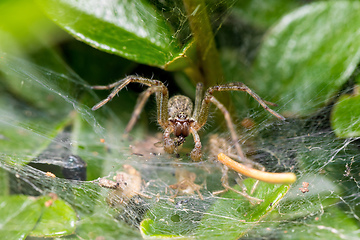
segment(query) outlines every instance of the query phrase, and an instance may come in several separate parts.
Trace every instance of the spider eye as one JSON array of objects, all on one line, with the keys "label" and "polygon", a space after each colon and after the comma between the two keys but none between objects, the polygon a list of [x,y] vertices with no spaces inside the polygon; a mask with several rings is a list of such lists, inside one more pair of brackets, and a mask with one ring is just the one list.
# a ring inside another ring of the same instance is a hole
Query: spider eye
[{"label": "spider eye", "polygon": [[176,116],[180,119],[186,119],[187,117],[187,115],[183,112],[180,113]]}]

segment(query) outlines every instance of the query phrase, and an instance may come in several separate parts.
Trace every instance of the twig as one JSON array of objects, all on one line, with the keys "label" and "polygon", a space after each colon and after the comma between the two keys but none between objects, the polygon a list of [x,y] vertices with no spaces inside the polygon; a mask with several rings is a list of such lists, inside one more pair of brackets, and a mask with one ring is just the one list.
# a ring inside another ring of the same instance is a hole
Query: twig
[{"label": "twig", "polygon": [[290,172],[284,173],[275,173],[260,171],[246,166],[240,163],[233,160],[223,153],[219,153],[221,154],[218,154],[218,159],[219,161],[233,170],[239,173],[248,177],[256,179],[264,182],[278,184],[290,184],[295,182],[296,180],[296,176],[295,174]]}]

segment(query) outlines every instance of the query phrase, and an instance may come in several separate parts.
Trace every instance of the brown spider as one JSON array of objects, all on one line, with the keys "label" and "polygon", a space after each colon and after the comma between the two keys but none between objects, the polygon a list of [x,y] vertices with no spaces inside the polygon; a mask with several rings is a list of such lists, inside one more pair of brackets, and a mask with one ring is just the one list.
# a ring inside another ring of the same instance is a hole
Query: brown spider
[{"label": "brown spider", "polygon": [[[271,103],[263,100],[243,83],[238,82],[215,86],[208,88],[203,98],[203,85],[198,83],[196,89],[195,107],[193,109],[193,104],[190,98],[182,95],[178,95],[174,96],[169,99],[168,89],[161,81],[132,75],[106,86],[93,86],[92,89],[97,89],[101,90],[108,89],[113,89],[109,96],[94,106],[91,110],[96,110],[101,107],[115,97],[117,93],[130,83],[135,82],[149,86],[139,97],[131,118],[125,130],[125,134],[129,132],[136,122],[149,96],[154,93],[156,94],[157,110],[157,120],[159,124],[164,130],[163,138],[164,146],[164,150],[168,153],[174,153],[176,147],[182,144],[190,133],[193,135],[195,146],[190,155],[194,161],[199,161],[202,155],[201,150],[202,146],[198,132],[206,123],[208,116],[210,103],[215,104],[223,113],[228,127],[230,131],[231,137],[239,156],[243,162],[253,163],[246,159],[242,151],[229,113],[223,104],[218,101],[213,95],[214,91],[244,91],[249,94],[264,108],[279,119],[284,120],[285,118],[276,112],[269,108],[266,104],[275,105]],[[176,136],[175,140],[170,137],[172,133]]]}]

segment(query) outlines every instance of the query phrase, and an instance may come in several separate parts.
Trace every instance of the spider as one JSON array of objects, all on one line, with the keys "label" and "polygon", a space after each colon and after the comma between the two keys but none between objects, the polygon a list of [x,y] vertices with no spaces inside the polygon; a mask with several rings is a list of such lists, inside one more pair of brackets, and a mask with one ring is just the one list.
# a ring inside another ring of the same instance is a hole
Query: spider
[{"label": "spider", "polygon": [[[155,93],[157,106],[157,120],[162,129],[164,130],[163,137],[164,150],[170,154],[174,153],[177,147],[184,143],[186,137],[191,133],[193,137],[195,145],[190,154],[192,160],[197,161],[201,159],[202,154],[201,150],[202,146],[198,132],[203,127],[207,121],[210,104],[213,103],[223,114],[233,142],[241,160],[246,163],[252,164],[252,161],[247,159],[241,149],[234,126],[229,113],[225,106],[214,97],[213,93],[217,91],[245,91],[250,95],[266,110],[281,120],[285,120],[285,118],[267,106],[267,104],[272,105],[277,105],[263,100],[249,88],[241,82],[237,82],[214,86],[207,89],[203,96],[203,84],[198,83],[196,87],[196,95],[194,108],[190,98],[182,95],[175,95],[169,99],[168,89],[161,81],[132,75],[113,83],[105,86],[92,86],[92,89],[104,90],[109,89],[113,89],[109,96],[94,106],[91,110],[97,110],[115,97],[117,93],[130,83],[134,82],[149,86],[138,98],[134,111],[128,124],[125,129],[126,134],[132,129],[138,118],[147,100],[151,94]],[[171,138],[172,133],[176,138]]]}]

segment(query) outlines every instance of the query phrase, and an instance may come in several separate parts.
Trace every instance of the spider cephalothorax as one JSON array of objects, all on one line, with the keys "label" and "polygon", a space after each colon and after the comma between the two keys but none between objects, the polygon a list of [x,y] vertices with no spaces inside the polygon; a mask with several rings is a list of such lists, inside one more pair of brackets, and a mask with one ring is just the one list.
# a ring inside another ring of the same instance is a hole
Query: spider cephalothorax
[{"label": "spider cephalothorax", "polygon": [[190,128],[194,122],[194,120],[190,118],[193,109],[193,105],[192,101],[188,97],[181,95],[177,95],[170,98],[168,104],[169,119],[168,119],[174,130],[174,134],[177,138],[185,140],[183,139],[188,136],[190,133]]},{"label": "spider cephalothorax", "polygon": [[[164,130],[163,138],[164,144],[164,150],[169,153],[173,153],[177,146],[181,145],[189,134],[193,135],[195,145],[190,155],[192,159],[196,161],[200,160],[202,155],[201,150],[202,147],[200,138],[197,132],[203,127],[207,120],[210,103],[215,104],[221,111],[224,115],[233,142],[240,158],[244,161],[247,161],[238,142],[236,132],[229,113],[223,104],[222,104],[212,95],[216,91],[245,91],[253,97],[257,101],[268,111],[278,118],[284,120],[284,117],[272,110],[266,104],[266,102],[253,92],[247,86],[240,82],[231,83],[208,88],[203,97],[203,86],[200,82],[197,86],[196,91],[195,107],[188,97],[181,95],[177,95],[169,99],[169,95],[168,90],[162,81],[135,76],[128,76],[125,78],[112,84],[105,86],[94,86],[93,89],[114,89],[108,97],[93,107],[92,110],[95,110],[101,107],[109,101],[121,90],[127,85],[132,82],[141,83],[150,87],[140,95],[134,111],[125,131],[127,133],[131,130],[140,114],[142,109],[150,95],[156,93],[157,111],[157,119],[159,124]],[[174,134],[175,140],[171,138],[171,134]]]}]

